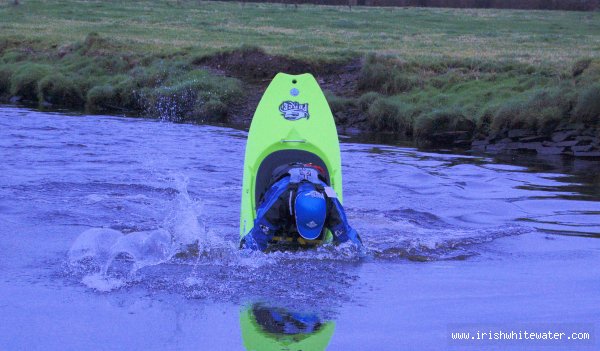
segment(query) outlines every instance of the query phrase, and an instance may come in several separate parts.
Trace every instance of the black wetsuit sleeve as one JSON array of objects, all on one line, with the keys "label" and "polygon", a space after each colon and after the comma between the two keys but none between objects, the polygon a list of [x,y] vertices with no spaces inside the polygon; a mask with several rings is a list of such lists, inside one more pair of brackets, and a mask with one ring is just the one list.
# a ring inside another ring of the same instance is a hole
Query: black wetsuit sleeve
[{"label": "black wetsuit sleeve", "polygon": [[280,195],[272,206],[265,212],[263,216],[263,220],[271,224],[278,229],[281,229],[286,223],[286,219],[290,217],[289,210],[288,202],[290,194],[290,190],[286,190]]},{"label": "black wetsuit sleeve", "polygon": [[242,240],[242,247],[246,248],[264,250],[267,248],[268,243],[279,230],[284,227],[289,216],[284,214],[287,209],[286,202],[290,192],[286,182],[283,180],[273,186],[269,191],[263,202],[259,206],[257,210],[257,216],[254,222],[253,228],[246,234]]},{"label": "black wetsuit sleeve", "polygon": [[341,243],[349,240],[358,245],[362,245],[361,239],[356,231],[349,225],[343,207],[337,198],[333,198],[327,197],[328,211],[326,226],[333,234],[333,241],[337,243]]}]

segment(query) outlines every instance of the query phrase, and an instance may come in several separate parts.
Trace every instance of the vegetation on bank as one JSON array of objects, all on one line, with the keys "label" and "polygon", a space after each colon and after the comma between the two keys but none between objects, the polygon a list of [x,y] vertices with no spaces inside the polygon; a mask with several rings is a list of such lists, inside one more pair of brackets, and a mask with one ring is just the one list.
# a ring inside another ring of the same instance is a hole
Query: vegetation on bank
[{"label": "vegetation on bank", "polygon": [[420,139],[435,141],[436,135],[443,141],[450,132],[466,140],[507,129],[528,129],[542,135],[551,133],[558,127],[567,124],[581,123],[592,126],[600,126],[600,60],[583,59],[576,62],[571,69],[563,71],[521,64],[502,64],[469,60],[459,60],[407,62],[372,55],[366,59],[358,77],[358,95],[354,98],[342,98],[330,95],[331,106],[337,115],[351,114],[354,108],[365,115],[370,127],[376,130],[397,132]]},{"label": "vegetation on bank", "polygon": [[133,115],[144,113],[176,121],[195,120],[220,120],[226,116],[229,105],[242,95],[240,80],[215,75],[207,70],[194,67],[186,58],[170,57],[159,55],[123,55],[118,44],[95,33],[90,33],[80,42],[61,48],[54,57],[44,54],[32,57],[17,50],[5,50],[0,58],[0,96],[15,101],[38,104],[40,108],[49,107],[85,108],[90,113],[120,112]]},{"label": "vegetation on bank", "polygon": [[[111,2],[66,0],[53,2],[27,0],[16,6],[0,4],[0,99],[33,103],[42,108],[53,107],[85,108],[92,113],[120,112],[133,115],[142,113],[180,121],[221,121],[239,109],[248,95],[263,88],[271,74],[279,69],[293,73],[309,71],[328,81],[328,98],[339,124],[396,132],[431,142],[445,133],[465,140],[508,128],[524,128],[547,134],[562,123],[598,125],[600,116],[600,13],[487,10],[361,8],[350,12],[347,8],[305,5],[295,9],[279,4],[250,4],[186,1],[153,1]],[[357,63],[360,67],[350,73],[345,66]],[[346,76],[346,84],[335,84],[338,76]]]}]

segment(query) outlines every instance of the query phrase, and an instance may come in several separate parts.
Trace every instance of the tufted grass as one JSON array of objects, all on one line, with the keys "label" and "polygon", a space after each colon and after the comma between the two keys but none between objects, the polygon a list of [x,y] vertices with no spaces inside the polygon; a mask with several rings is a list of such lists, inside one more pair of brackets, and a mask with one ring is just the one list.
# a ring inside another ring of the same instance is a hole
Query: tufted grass
[{"label": "tufted grass", "polygon": [[15,96],[44,106],[48,104],[70,107],[85,106],[91,112],[146,112],[179,120],[201,120],[226,117],[231,105],[243,96],[242,81],[203,69],[194,63],[211,54],[256,46],[271,55],[281,55],[304,62],[323,64],[364,57],[361,70],[356,79],[357,90],[342,97],[329,93],[328,98],[340,123],[353,113],[363,113],[370,128],[377,130],[391,130],[422,138],[435,133],[468,129],[469,133],[487,133],[505,128],[528,128],[546,132],[562,121],[598,123],[598,82],[600,78],[600,12],[533,11],[481,9],[403,8],[375,8],[302,5],[295,9],[284,4],[158,0],[151,1],[25,0],[18,7],[6,2],[0,3],[0,97],[9,98]]}]

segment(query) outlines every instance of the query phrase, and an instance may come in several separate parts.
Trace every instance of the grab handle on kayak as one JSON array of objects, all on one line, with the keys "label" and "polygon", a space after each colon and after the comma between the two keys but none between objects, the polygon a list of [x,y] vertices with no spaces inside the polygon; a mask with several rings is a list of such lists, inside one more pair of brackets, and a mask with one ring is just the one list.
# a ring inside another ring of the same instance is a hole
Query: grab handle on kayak
[{"label": "grab handle on kayak", "polygon": [[287,139],[281,139],[281,142],[284,143],[306,143],[306,139],[291,139],[293,140]]}]

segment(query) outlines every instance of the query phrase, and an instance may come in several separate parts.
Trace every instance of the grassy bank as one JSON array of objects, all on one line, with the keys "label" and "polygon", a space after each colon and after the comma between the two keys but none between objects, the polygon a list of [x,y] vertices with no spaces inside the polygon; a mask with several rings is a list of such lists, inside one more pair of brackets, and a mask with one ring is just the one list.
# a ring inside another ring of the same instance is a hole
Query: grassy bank
[{"label": "grassy bank", "polygon": [[339,115],[353,109],[364,115],[370,128],[383,131],[394,131],[426,141],[442,144],[459,140],[471,141],[473,137],[482,138],[489,134],[514,129],[534,130],[538,135],[548,135],[558,128],[571,124],[583,124],[589,126],[598,126],[600,122],[600,60],[584,59],[575,62],[570,69],[564,70],[515,63],[503,64],[474,60],[458,60],[409,62],[374,56],[367,57],[357,78],[359,95],[353,98],[329,96],[332,107]]},{"label": "grassy bank", "polygon": [[250,4],[191,1],[134,1],[125,3],[92,1],[24,1],[18,6],[0,3],[0,97],[5,100],[34,102],[41,107],[57,106],[85,108],[91,112],[143,113],[178,120],[222,120],[252,108],[260,91],[274,72],[280,70],[296,73],[311,71],[322,79],[339,124],[384,131],[395,131],[424,140],[442,143],[484,135],[508,128],[526,128],[547,134],[560,124],[579,122],[597,126],[600,112],[600,13],[527,11],[396,8],[353,8],[304,5],[296,9],[280,4]]}]

